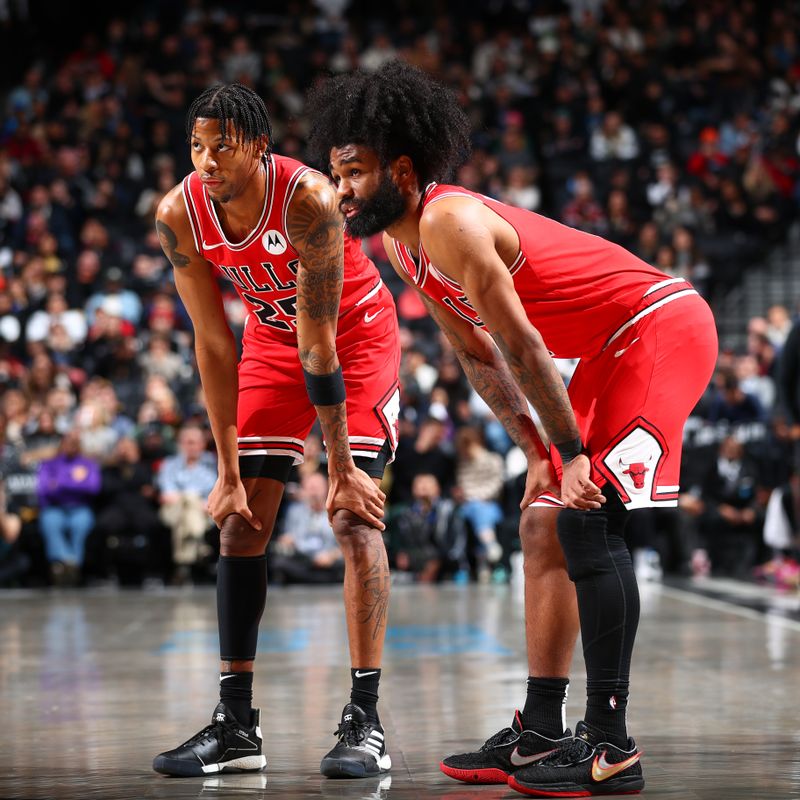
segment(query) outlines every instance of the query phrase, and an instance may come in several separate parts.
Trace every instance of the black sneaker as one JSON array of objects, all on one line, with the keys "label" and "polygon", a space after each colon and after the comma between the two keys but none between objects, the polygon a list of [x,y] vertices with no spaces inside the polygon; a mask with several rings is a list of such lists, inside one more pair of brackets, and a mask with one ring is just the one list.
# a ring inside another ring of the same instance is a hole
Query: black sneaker
[{"label": "black sneaker", "polygon": [[575,738],[559,751],[535,765],[518,771],[508,779],[508,786],[526,795],[553,797],[563,796],[570,797],[616,794],[637,794],[644,788],[644,781],[640,761],[641,753],[631,738],[626,750],[604,741],[602,732],[589,726],[584,722],[578,722]]},{"label": "black sneaker", "polygon": [[487,740],[478,751],[449,756],[440,763],[440,769],[448,776],[467,783],[484,784],[505,784],[512,773],[549,756],[572,739],[570,730],[566,732],[563,738],[551,739],[541,735],[532,730],[524,730],[520,714],[516,711],[511,727],[505,728]]},{"label": "black sneaker", "polygon": [[391,767],[391,759],[386,750],[383,727],[378,723],[374,723],[368,720],[364,711],[357,705],[349,703],[343,709],[341,721],[335,733],[339,740],[335,746],[321,761],[320,770],[322,775],[332,778],[345,778],[374,776],[388,771]]},{"label": "black sneaker", "polygon": [[207,775],[224,771],[257,771],[266,767],[266,757],[261,753],[262,739],[260,727],[260,711],[253,708],[250,727],[240,724],[223,703],[219,703],[213,713],[211,723],[180,746],[155,757],[152,767],[155,771],[166,775],[191,777]]}]

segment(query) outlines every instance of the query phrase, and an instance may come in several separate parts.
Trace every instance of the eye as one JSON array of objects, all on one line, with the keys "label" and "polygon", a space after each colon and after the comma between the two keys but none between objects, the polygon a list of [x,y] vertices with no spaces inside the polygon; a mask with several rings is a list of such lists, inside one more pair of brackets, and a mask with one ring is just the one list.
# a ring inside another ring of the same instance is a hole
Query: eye
[{"label": "eye", "polygon": [[361,174],[360,170],[356,168],[354,168],[350,170],[350,174],[352,178]]},{"label": "eye", "polygon": [[228,150],[232,148],[228,145],[223,142],[221,142],[217,147],[218,152],[223,152]]}]

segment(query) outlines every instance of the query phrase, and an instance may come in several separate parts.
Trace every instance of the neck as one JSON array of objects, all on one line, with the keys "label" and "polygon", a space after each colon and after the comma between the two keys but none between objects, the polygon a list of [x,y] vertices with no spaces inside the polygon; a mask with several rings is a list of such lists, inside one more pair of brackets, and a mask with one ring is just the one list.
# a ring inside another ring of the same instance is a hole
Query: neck
[{"label": "neck", "polygon": [[406,196],[406,210],[402,217],[396,222],[386,228],[386,233],[394,239],[407,246],[414,254],[418,256],[420,239],[419,225],[423,209],[422,203],[423,193],[420,189],[416,188]]},{"label": "neck", "polygon": [[267,189],[267,173],[263,158],[254,172],[246,182],[241,192],[226,203],[215,203],[217,213],[227,235],[231,232],[235,240],[242,229],[249,231],[253,229],[260,219]]}]

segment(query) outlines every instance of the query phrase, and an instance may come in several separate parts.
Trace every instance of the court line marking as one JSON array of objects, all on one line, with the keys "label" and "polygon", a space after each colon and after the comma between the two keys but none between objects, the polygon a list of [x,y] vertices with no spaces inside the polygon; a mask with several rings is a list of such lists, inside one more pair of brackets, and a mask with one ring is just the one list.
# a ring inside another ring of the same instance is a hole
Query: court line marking
[{"label": "court line marking", "polygon": [[800,622],[785,617],[771,611],[760,612],[740,606],[730,601],[712,598],[683,589],[662,585],[659,589],[663,595],[704,607],[731,613],[750,620],[760,621],[770,625],[775,624],[793,631],[800,633]]}]

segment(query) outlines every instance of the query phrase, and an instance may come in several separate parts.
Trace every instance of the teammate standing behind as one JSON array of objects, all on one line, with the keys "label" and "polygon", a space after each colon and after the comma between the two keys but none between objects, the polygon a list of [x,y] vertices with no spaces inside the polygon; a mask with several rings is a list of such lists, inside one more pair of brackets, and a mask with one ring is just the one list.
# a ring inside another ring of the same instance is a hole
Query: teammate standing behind
[{"label": "teammate standing behind", "polygon": [[[437,183],[461,165],[468,152],[464,118],[454,95],[415,68],[393,61],[374,73],[341,76],[318,87],[311,99],[312,151],[320,161],[329,162],[348,228],[366,234],[385,230],[384,245],[398,274],[424,294],[428,308],[453,341],[479,391],[484,383],[479,365],[496,360],[490,332],[519,387],[538,412],[552,444],[552,456],[561,475],[561,497],[567,508],[558,513],[558,534],[577,593],[587,677],[587,708],[572,740],[549,755],[540,754],[509,778],[509,785],[523,793],[546,796],[634,793],[644,787],[639,753],[626,728],[630,663],[639,614],[638,588],[623,533],[629,508],[677,505],[683,424],[709,382],[718,352],[715,325],[708,306],[685,280],[666,276],[615,244],[462,188]],[[504,394],[497,415],[517,440],[522,407]],[[550,356],[581,359],[567,392]],[[531,481],[530,464],[528,490],[545,482]]]},{"label": "teammate standing behind", "polygon": [[[194,324],[196,356],[219,460],[219,478],[209,498],[209,511],[221,529],[217,597],[221,657],[220,698],[209,725],[177,748],[155,757],[154,770],[173,775],[202,775],[226,769],[259,770],[265,766],[258,711],[251,708],[253,673],[259,625],[266,598],[265,552],[291,465],[302,461],[304,440],[318,415],[327,445],[330,483],[327,506],[346,565],[344,592],[352,671],[351,702],[344,707],[336,745],[321,763],[323,775],[361,778],[391,768],[376,707],[390,584],[388,564],[381,534],[384,496],[377,486],[396,445],[399,353],[397,323],[392,300],[374,266],[344,231],[333,188],[326,177],[296,161],[273,154],[271,129],[264,102],[251,90],[236,83],[209,88],[196,99],[188,112],[187,129],[194,171],[168,193],[158,207],[156,225],[164,251],[174,266],[176,286]],[[224,313],[218,277],[231,279],[248,310],[238,371],[235,342]]]}]

